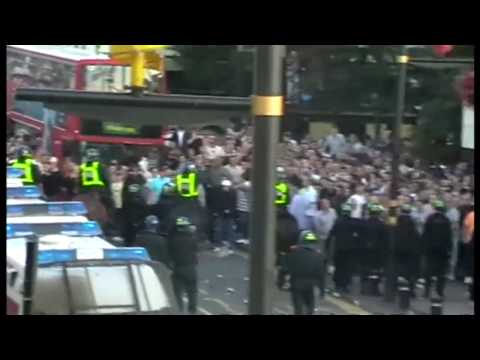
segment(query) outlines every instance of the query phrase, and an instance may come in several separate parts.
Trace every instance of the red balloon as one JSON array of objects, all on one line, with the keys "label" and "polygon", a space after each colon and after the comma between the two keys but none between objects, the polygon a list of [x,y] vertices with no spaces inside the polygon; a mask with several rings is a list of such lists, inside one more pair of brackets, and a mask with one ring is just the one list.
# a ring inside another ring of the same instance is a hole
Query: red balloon
[{"label": "red balloon", "polygon": [[452,52],[454,48],[454,45],[433,45],[434,52],[438,55],[441,56],[445,56]]}]

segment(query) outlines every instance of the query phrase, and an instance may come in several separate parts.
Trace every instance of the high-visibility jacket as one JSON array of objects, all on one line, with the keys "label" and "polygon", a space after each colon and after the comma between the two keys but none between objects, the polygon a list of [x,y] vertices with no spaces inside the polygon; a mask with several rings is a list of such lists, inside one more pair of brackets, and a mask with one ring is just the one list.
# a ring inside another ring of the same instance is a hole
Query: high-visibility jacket
[{"label": "high-visibility jacket", "polygon": [[21,161],[18,160],[18,159],[13,162],[12,167],[23,170],[23,175],[20,179],[22,180],[24,185],[33,185],[35,182],[33,176],[33,168],[35,163],[33,159],[26,158],[25,160]]},{"label": "high-visibility jacket", "polygon": [[277,183],[276,187],[275,187],[277,195],[276,194],[276,199],[275,204],[278,205],[284,205],[284,206],[288,205],[290,200],[289,191],[289,187],[287,183],[281,182]]},{"label": "high-visibility jacket", "polygon": [[181,174],[177,175],[176,180],[176,185],[178,194],[186,198],[191,198],[198,197],[199,193],[198,192],[198,179],[197,174],[192,172],[187,174]]},{"label": "high-visibility jacket", "polygon": [[101,177],[99,162],[97,161],[90,163],[85,163],[80,166],[80,170],[81,182],[82,187],[104,187],[105,185]]}]

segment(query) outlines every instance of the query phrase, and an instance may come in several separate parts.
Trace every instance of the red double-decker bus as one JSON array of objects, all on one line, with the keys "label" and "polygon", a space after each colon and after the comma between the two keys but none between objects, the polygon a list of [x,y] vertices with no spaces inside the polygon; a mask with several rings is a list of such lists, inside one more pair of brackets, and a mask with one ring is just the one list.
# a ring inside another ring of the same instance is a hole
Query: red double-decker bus
[{"label": "red double-decker bus", "polygon": [[[15,90],[20,87],[55,89],[70,89],[92,91],[128,92],[130,80],[130,69],[119,64],[105,55],[97,55],[82,49],[62,48],[52,45],[7,45],[7,127],[24,128],[33,136],[42,136],[50,153],[59,158],[69,156],[79,161],[86,146],[93,145],[100,150],[103,160],[120,159],[125,156],[135,154],[147,154],[149,150],[164,143],[162,126],[149,123],[144,124],[133,118],[131,123],[117,122],[113,119],[97,118],[80,118],[72,114],[66,114],[46,108],[43,103],[31,101],[15,101]],[[150,79],[150,91],[160,93],[166,93],[165,79],[158,78],[153,72]]]}]

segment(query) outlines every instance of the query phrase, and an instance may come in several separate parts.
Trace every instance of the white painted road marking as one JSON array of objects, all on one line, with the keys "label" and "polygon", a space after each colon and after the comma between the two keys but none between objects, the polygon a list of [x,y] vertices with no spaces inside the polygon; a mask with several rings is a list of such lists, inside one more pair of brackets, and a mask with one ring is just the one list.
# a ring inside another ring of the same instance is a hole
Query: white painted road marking
[{"label": "white painted road marking", "polygon": [[199,307],[198,310],[205,315],[213,315],[213,314],[203,308]]},{"label": "white painted road marking", "polygon": [[232,315],[244,315],[241,313],[239,313],[234,310],[227,304],[221,300],[220,299],[212,298],[204,298],[205,301],[215,302],[216,303],[223,307],[224,309]]}]

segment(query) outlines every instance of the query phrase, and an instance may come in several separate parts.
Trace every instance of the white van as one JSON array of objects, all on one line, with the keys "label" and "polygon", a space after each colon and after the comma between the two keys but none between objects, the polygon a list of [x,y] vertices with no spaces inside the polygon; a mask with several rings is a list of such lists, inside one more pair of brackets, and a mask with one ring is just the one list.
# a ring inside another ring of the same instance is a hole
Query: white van
[{"label": "white van", "polygon": [[23,294],[26,265],[26,237],[34,234],[38,235],[38,253],[33,295],[32,314],[72,315],[97,314],[174,314],[173,299],[168,270],[162,264],[152,263],[145,248],[118,248],[110,244],[100,237],[102,233],[98,224],[94,222],[71,224],[7,224],[7,314],[23,314],[24,299]]}]

